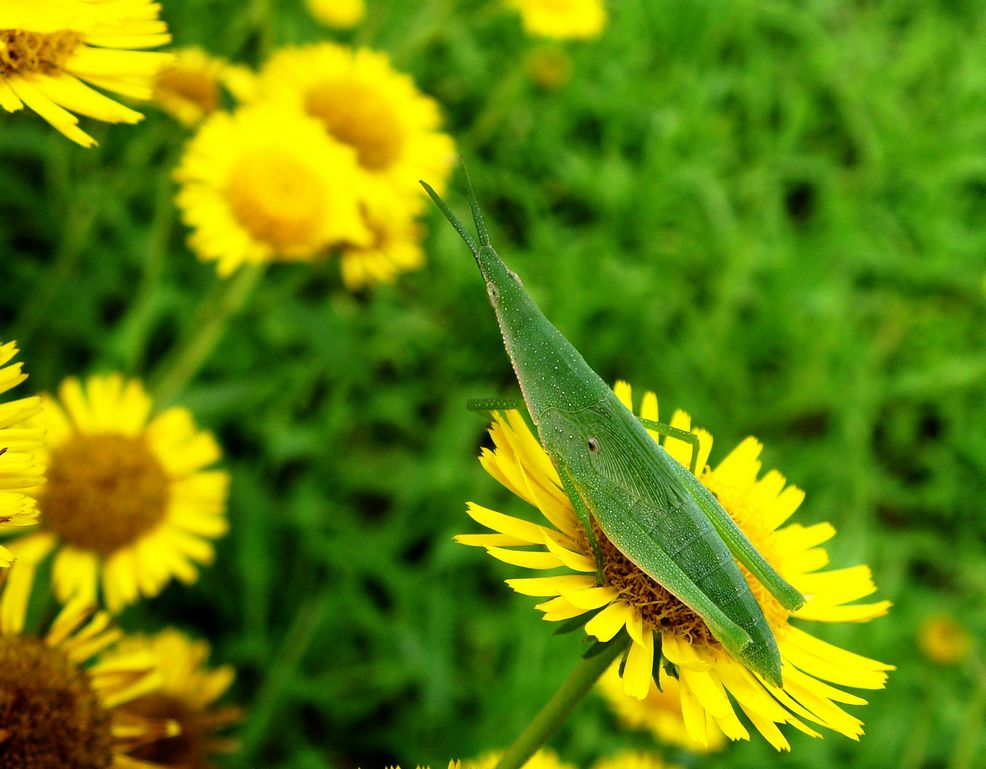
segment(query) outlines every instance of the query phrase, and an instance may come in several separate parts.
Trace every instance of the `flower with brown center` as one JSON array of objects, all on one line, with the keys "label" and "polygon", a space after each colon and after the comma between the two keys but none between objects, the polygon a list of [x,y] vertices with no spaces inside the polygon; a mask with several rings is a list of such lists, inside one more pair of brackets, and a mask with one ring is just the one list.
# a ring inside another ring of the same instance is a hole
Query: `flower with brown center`
[{"label": "flower with brown center", "polygon": [[[756,729],[778,750],[790,748],[778,725],[785,723],[812,736],[820,736],[806,721],[858,740],[863,723],[842,709],[841,704],[865,705],[865,700],[838,687],[883,688],[890,666],[852,653],[818,639],[791,623],[791,619],[828,622],[863,622],[885,614],[890,602],[854,603],[877,590],[866,565],[825,571],[829,556],[822,546],[836,531],[827,523],[813,525],[785,524],[805,495],[773,470],[760,477],[760,443],[749,437],[712,470],[707,464],[713,438],[705,430],[692,430],[699,437],[698,477],[781,576],[807,596],[806,604],[792,616],[746,570],[742,571],[777,640],[782,661],[783,687],[776,687],[730,656],[710,633],[701,618],[658,583],[642,572],[596,530],[602,553],[602,579],[598,582],[595,555],[549,458],[518,412],[497,413],[491,431],[496,450],[484,450],[481,463],[500,483],[538,509],[550,525],[532,523],[470,503],[468,515],[496,533],[459,535],[458,542],[483,548],[504,562],[536,570],[563,568],[568,574],[506,581],[521,594],[550,598],[537,606],[549,622],[585,617],[584,632],[604,643],[625,632],[632,641],[621,671],[624,695],[643,700],[654,685],[653,673],[663,667],[678,677],[684,725],[692,739],[702,746],[710,743],[710,732],[721,732],[731,739],[749,739],[749,732],[737,716],[736,703]],[[671,457],[687,467],[691,447],[677,438],[662,442]],[[647,392],[641,405],[641,417],[657,421],[657,397]],[[628,409],[632,409],[630,386],[621,382],[614,389]],[[671,426],[692,431],[690,418],[681,411],[672,417]]]},{"label": "flower with brown center", "polygon": [[19,557],[36,562],[57,548],[53,569],[54,592],[62,602],[76,596],[95,606],[100,584],[107,607],[114,612],[141,596],[155,596],[173,576],[190,583],[197,579],[197,564],[209,563],[214,555],[211,540],[226,533],[225,501],[229,475],[222,471],[204,469],[220,458],[220,449],[210,433],[198,431],[188,411],[173,407],[151,418],[152,402],[140,382],[115,375],[89,377],[85,386],[72,377],[60,386],[59,399],[45,398],[41,420],[47,431],[49,449],[47,481],[35,491],[42,514],[40,530],[10,543],[10,547]]},{"label": "flower with brown center", "polygon": [[353,49],[330,43],[283,49],[272,57],[259,74],[256,97],[300,111],[316,119],[331,137],[354,150],[360,167],[371,186],[367,191],[368,199],[398,195],[418,202],[423,198],[418,179],[425,179],[441,192],[454,160],[454,145],[451,138],[440,130],[441,121],[438,104],[420,92],[411,77],[394,70],[385,54],[363,48]]},{"label": "flower with brown center", "polygon": [[187,769],[207,769],[213,765],[210,759],[214,754],[234,752],[234,740],[219,736],[219,732],[240,719],[242,711],[236,706],[215,707],[215,703],[233,682],[234,672],[230,665],[209,670],[206,664],[209,653],[208,645],[202,641],[193,641],[177,630],[167,629],[152,637],[134,637],[121,644],[122,650],[149,653],[157,660],[163,681],[159,690],[136,699],[124,706],[125,711],[145,718],[170,720],[181,728],[178,734],[147,742],[132,752],[132,757],[157,765]]},{"label": "flower with brown center", "polygon": [[5,584],[0,587],[0,764],[11,769],[135,769],[142,765],[127,755],[142,743],[176,733],[178,725],[165,719],[140,717],[121,712],[120,706],[136,697],[150,695],[162,682],[152,655],[141,653],[120,653],[111,648],[121,636],[120,631],[112,627],[106,614],[92,612],[83,601],[72,601],[64,607],[43,636],[23,632],[34,574],[33,565],[28,562],[14,565]]},{"label": "flower with brown center", "polygon": [[340,253],[342,277],[347,287],[353,290],[381,283],[392,283],[403,272],[418,269],[424,264],[424,255],[421,245],[423,227],[413,218],[411,210],[403,205],[385,205],[378,199],[367,203],[362,207],[364,220],[372,236],[371,242],[364,246],[342,243]]},{"label": "flower with brown center", "polygon": [[365,186],[352,149],[329,138],[314,118],[268,104],[241,108],[231,115],[217,112],[205,121],[188,145],[176,176],[181,185],[177,200],[185,222],[194,230],[188,242],[202,260],[216,260],[219,274],[226,276],[242,265],[282,261],[309,261],[324,255],[332,243],[344,241],[360,246],[370,243],[370,233],[361,215],[359,204],[365,197]]},{"label": "flower with brown center", "polygon": [[240,102],[249,96],[254,86],[254,75],[248,68],[230,63],[220,58],[212,56],[200,48],[191,47],[176,51],[174,62],[160,70],[154,80],[152,97],[155,103],[184,125],[189,127],[198,124],[209,115],[222,108],[224,90]]},{"label": "flower with brown center", "polygon": [[68,138],[86,147],[94,145],[95,140],[79,128],[74,112],[104,121],[136,123],[143,115],[114,101],[88,85],[136,99],[148,99],[151,95],[151,82],[158,70],[171,60],[171,55],[137,50],[156,47],[168,43],[171,37],[164,22],[159,20],[160,5],[150,0],[5,0],[0,5],[0,105],[10,113],[28,106]]}]

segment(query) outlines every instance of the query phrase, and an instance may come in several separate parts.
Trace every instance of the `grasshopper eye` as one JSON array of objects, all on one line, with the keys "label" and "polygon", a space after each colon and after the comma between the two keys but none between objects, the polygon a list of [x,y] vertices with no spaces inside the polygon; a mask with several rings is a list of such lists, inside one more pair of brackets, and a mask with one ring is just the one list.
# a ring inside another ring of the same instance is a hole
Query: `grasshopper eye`
[{"label": "grasshopper eye", "polygon": [[599,444],[598,439],[594,437],[590,437],[587,442],[587,446],[590,454],[594,454],[598,453],[599,449]]}]

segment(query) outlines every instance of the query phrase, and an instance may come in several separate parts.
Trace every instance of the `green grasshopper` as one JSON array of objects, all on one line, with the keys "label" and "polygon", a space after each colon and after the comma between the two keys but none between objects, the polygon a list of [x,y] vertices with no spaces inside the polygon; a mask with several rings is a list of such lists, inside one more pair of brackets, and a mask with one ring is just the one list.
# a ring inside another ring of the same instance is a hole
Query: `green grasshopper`
[{"label": "green grasshopper", "polygon": [[715,497],[693,475],[698,438],[689,432],[679,436],[693,443],[692,472],[680,465],[647,433],[647,428],[667,434],[683,433],[660,423],[639,419],[627,409],[569,341],[550,323],[524,289],[521,280],[500,258],[492,246],[475,193],[465,173],[469,203],[479,239],[479,246],[441,197],[425,182],[423,187],[468,246],[479,267],[530,417],[600,562],[600,552],[591,521],[634,564],[698,614],[727,651],[774,686],[782,686],[781,661],[776,641],[759,605],[737,565],[737,559],[791,612],[803,605],[804,597],[781,577],[749,541]]}]

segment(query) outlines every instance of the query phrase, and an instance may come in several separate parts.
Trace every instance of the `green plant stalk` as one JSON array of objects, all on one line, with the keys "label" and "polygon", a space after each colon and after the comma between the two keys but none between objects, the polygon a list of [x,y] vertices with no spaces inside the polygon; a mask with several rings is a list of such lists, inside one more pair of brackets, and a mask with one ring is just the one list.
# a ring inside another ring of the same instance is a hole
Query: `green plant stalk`
[{"label": "green plant stalk", "polygon": [[185,337],[166,359],[152,376],[150,388],[155,405],[159,409],[171,402],[194,377],[208,357],[221,337],[229,320],[243,308],[264,272],[265,265],[249,265],[241,268],[232,278],[221,279],[214,289],[203,299]]},{"label": "green plant stalk", "polygon": [[502,756],[495,769],[520,769],[546,742],[560,727],[578,704],[617,657],[624,652],[629,642],[628,638],[623,641],[615,640],[602,652],[580,662],[556,692]]}]

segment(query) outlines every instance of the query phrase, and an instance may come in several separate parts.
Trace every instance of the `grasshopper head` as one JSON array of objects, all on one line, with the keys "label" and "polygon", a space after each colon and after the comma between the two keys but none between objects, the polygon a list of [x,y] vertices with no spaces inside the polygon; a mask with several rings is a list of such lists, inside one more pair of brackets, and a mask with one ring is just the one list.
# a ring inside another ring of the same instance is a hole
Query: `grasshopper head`
[{"label": "grasshopper head", "polygon": [[469,196],[469,202],[479,239],[478,245],[469,232],[448,206],[427,183],[420,182],[432,199],[469,247],[485,281],[489,300],[494,309],[509,357],[532,419],[537,425],[543,412],[554,407],[575,411],[596,402],[608,392],[606,385],[592,370],[578,352],[546,318],[526,292],[520,279],[500,258],[492,246],[478,202],[463,165]]}]

